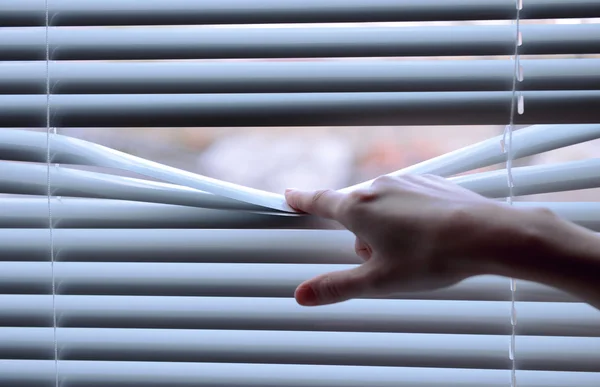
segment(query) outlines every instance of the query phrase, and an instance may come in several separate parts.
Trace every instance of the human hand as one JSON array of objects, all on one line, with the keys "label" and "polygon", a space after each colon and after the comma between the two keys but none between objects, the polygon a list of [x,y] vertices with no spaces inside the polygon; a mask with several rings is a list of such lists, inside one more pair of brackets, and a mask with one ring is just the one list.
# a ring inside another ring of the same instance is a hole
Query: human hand
[{"label": "human hand", "polygon": [[427,175],[408,175],[400,177],[381,177],[375,180],[371,187],[346,194],[331,190],[309,192],[286,190],[286,199],[291,208],[338,222],[356,235],[355,251],[365,262],[353,269],[320,275],[301,284],[296,290],[295,297],[299,304],[309,306],[329,304],[359,297],[383,295],[399,292],[433,290],[453,285],[469,277],[486,273],[487,257],[501,253],[502,247],[498,241],[500,233],[505,238],[510,238],[512,226],[515,222],[514,209],[501,203],[486,198],[437,176]]}]

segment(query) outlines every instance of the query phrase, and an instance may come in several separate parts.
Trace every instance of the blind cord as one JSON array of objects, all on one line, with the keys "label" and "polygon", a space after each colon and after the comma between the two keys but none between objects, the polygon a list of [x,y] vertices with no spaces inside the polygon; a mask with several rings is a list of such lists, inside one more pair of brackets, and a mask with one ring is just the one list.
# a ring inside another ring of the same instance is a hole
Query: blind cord
[{"label": "blind cord", "polygon": [[54,239],[52,213],[52,208],[51,171],[51,156],[50,145],[51,139],[50,104],[50,85],[49,72],[50,58],[49,35],[49,0],[45,0],[45,43],[46,69],[46,128],[47,150],[47,193],[48,215],[48,224],[50,244],[51,285],[52,297],[53,342],[55,383],[55,387],[59,387],[58,354],[57,331],[56,292],[55,268]]},{"label": "blind cord", "polygon": [[[523,6],[522,0],[516,0],[515,31],[515,46],[513,59],[514,63],[510,115],[509,123],[505,128],[502,143],[503,152],[506,154],[506,165],[508,190],[507,203],[513,205],[514,187],[514,182],[512,173],[513,155],[512,145],[515,113],[523,114],[524,110],[524,101],[522,96],[518,91],[518,83],[523,80],[523,73],[519,58],[519,48],[522,43],[522,37],[520,29],[520,12]],[[516,279],[511,278],[510,283],[511,299],[510,314],[511,334],[509,346],[509,358],[511,363],[510,382],[511,387],[516,387],[517,383],[516,378],[516,361],[515,357],[516,347],[516,327],[517,323],[516,300]]]}]

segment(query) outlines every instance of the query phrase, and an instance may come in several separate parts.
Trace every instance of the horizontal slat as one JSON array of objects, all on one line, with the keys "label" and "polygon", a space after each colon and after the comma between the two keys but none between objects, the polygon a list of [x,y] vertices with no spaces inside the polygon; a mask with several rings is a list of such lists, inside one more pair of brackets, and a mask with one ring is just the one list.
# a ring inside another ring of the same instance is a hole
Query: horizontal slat
[{"label": "horizontal slat", "polygon": [[[306,92],[396,92],[419,91],[502,91],[511,90],[514,76],[514,63],[505,60],[441,61],[415,61],[401,62],[386,60],[362,60],[358,61],[292,62],[205,62],[201,63],[179,62],[156,62],[150,63],[128,62],[50,62],[50,87],[53,94],[140,93],[251,93]],[[526,76],[519,86],[519,90],[600,90],[600,59],[551,59],[547,60],[525,60],[520,62]],[[46,94],[46,62],[33,62],[10,62],[0,63],[0,94]]]},{"label": "horizontal slat", "polygon": [[[363,25],[330,27],[314,26],[308,28],[294,27],[278,28],[235,26],[224,28],[211,28],[192,26],[183,27],[89,28],[49,28],[48,39],[51,60],[167,59],[253,58],[352,57],[447,56],[510,55],[514,53],[515,35],[514,25],[389,27]],[[600,52],[600,24],[532,25],[521,25],[523,41],[520,51],[521,55],[552,54],[594,54]],[[45,28],[0,28],[0,60],[45,60],[46,34]]]},{"label": "horizontal slat", "polygon": [[[144,24],[208,24],[287,23],[350,22],[405,21],[513,19],[516,13],[514,3],[504,0],[424,0],[417,2],[409,0],[347,0],[342,2],[334,0],[287,0],[283,2],[275,0],[252,1],[252,7],[242,0],[205,0],[198,2],[191,0],[161,0],[141,4],[135,0],[123,0],[107,3],[84,2],[68,0],[54,0],[48,4],[51,25],[121,25]],[[546,0],[529,0],[522,12],[522,18],[582,18],[600,16],[600,7],[595,0],[572,0],[568,3]],[[13,25],[45,25],[45,0],[4,0],[0,6],[0,26]]]},{"label": "horizontal slat", "polygon": [[[192,362],[357,365],[382,366],[497,368],[508,368],[509,362],[506,352],[508,338],[504,336],[444,335],[338,332],[237,331],[194,330],[60,328],[56,331],[60,360],[173,361]],[[53,359],[53,328],[0,328],[0,359]],[[569,338],[571,346],[585,340],[581,351],[598,339],[590,338]],[[578,357],[563,363],[563,368],[569,369]],[[588,358],[583,364],[590,364]]]},{"label": "horizontal slat", "polygon": [[[65,361],[59,361],[59,382],[68,382],[69,387],[111,386],[120,387],[137,387],[158,386],[187,387],[191,385],[201,387],[212,387],[216,385],[224,387],[427,387],[447,387],[450,381],[454,387],[506,387],[510,374],[507,370],[445,369],[390,367],[331,366],[299,365],[243,364],[194,363],[173,363]],[[56,366],[52,360],[10,360],[0,363],[0,382],[13,386],[35,387],[48,386],[55,382]],[[578,372],[526,371],[516,371],[520,387],[597,387],[600,382],[600,374]]]},{"label": "horizontal slat", "polygon": [[[362,262],[354,253],[354,235],[346,230],[309,230],[205,229],[194,230],[186,229],[54,229],[53,236],[56,259],[61,261],[150,262],[245,263],[281,263],[354,264]],[[47,229],[0,229],[0,261],[43,261],[49,259],[49,234]]]},{"label": "horizontal slat", "polygon": [[[270,330],[345,331],[428,333],[499,334],[510,334],[510,325],[508,319],[510,308],[509,302],[465,301],[381,300],[357,300],[316,308],[300,307],[292,298],[238,298],[118,296],[84,296],[60,295],[55,297],[59,327],[155,328],[184,329]],[[0,326],[11,327],[52,327],[52,295],[4,295],[0,300]],[[593,336],[587,329],[583,329],[584,336]],[[559,304],[565,306],[573,305],[582,309],[578,304]],[[584,320],[578,320],[578,325],[586,325]],[[569,329],[572,333],[578,330]]]},{"label": "horizontal slat", "polygon": [[[149,295],[190,296],[247,297],[292,297],[295,289],[301,282],[317,275],[331,271],[350,269],[353,265],[291,264],[163,263],[54,262],[54,272],[59,294],[102,295]],[[395,294],[386,298],[409,299],[507,301],[511,299],[509,280],[501,277],[483,276],[470,279],[449,288],[436,291]],[[0,294],[50,294],[52,287],[52,275],[50,262],[10,262],[0,262],[1,279]],[[555,289],[530,282],[518,281],[517,301],[572,302],[574,298]]]},{"label": "horizontal slat", "polygon": [[[282,194],[277,194],[223,181],[165,165],[112,149],[90,142],[70,137],[59,135],[46,136],[44,145],[44,134],[40,132],[7,130],[0,133],[1,147],[7,150],[8,158],[22,161],[41,156],[40,151],[46,149],[46,160],[55,163],[64,162],[68,164],[76,164],[122,170],[152,178],[157,180],[187,187],[183,196],[195,202],[197,206],[204,207],[203,202],[209,202],[213,207],[217,203],[224,206],[234,201],[233,206],[220,208],[250,207],[263,209],[268,208],[286,212],[296,212],[288,206]],[[58,190],[74,192],[81,190],[85,193],[98,190],[90,196],[113,198],[120,193],[119,199],[139,200],[140,196],[150,196],[153,202],[165,194],[165,184],[153,184],[160,189],[154,193],[149,193],[147,184],[142,181],[127,180],[121,185],[117,177],[105,174],[87,174],[83,171],[70,171],[57,167],[48,169],[44,172],[39,166],[20,166],[5,163],[0,165],[5,171],[2,175],[9,176],[3,181],[9,189],[26,189],[39,190],[42,184],[47,186],[49,177],[51,186],[56,189],[53,194],[59,195]],[[22,177],[15,180],[15,171],[20,168],[33,169],[35,172],[25,174],[29,180],[23,184]],[[216,202],[206,197],[205,191],[219,198]],[[120,190],[128,185],[139,193],[132,195],[132,190]],[[176,204],[170,197],[162,203]],[[45,182],[41,183],[39,178],[46,174]],[[49,157],[47,148],[49,143],[51,147]]]},{"label": "horizontal slat", "polygon": [[[291,298],[162,297],[150,296],[95,296],[57,295],[55,299],[59,327],[70,327],[205,329],[250,330],[349,331],[510,335],[510,302],[411,300],[353,300],[338,304],[309,308],[300,306]],[[600,337],[600,313],[590,305],[580,303],[517,302],[518,315],[517,334],[584,337]],[[0,300],[0,326],[11,327],[52,327],[52,295],[5,295]]]},{"label": "horizontal slat", "polygon": [[[243,94],[213,94],[83,95],[50,95],[51,126],[64,127],[143,127],[210,126],[214,127],[283,126],[414,125],[505,125],[510,112],[512,92],[497,92],[335,93]],[[600,121],[600,91],[537,91],[523,92],[525,103],[525,113],[515,117],[515,124],[564,123],[596,123]],[[0,95],[0,127],[46,127],[46,95]]]},{"label": "horizontal slat", "polygon": [[[226,210],[218,211],[214,210],[164,204],[101,199],[91,199],[62,197],[51,199],[53,227],[58,228],[196,228],[326,228],[336,228],[336,224],[309,217],[298,217],[280,213],[267,213]],[[48,199],[44,197],[32,198],[3,198],[0,202],[0,228],[48,228]],[[600,231],[600,202],[517,202],[513,204],[518,207],[540,207],[549,208],[559,216],[594,231]]]},{"label": "horizontal slat", "polygon": [[[282,230],[230,229],[226,230],[154,229],[54,229],[53,234],[56,259],[63,261],[111,261],[115,262],[140,261],[257,263],[360,263],[361,261],[354,253],[354,235],[347,231],[327,230]],[[25,260],[32,261],[49,259],[48,248],[49,238],[48,229],[0,229],[0,260]]]},{"label": "horizontal slat", "polygon": [[[512,169],[513,186],[513,194],[517,196],[566,191],[596,188],[600,188],[600,158],[594,158],[570,162],[522,167]],[[509,196],[509,188],[507,182],[507,173],[505,169],[497,171],[485,172],[452,178],[450,180],[459,185],[487,197],[498,198]]]},{"label": "horizontal slat", "polygon": [[[263,208],[251,204],[181,186],[165,183],[73,169],[53,166],[50,171],[52,194],[58,196],[68,196],[96,198],[105,198],[156,203],[173,204],[210,209],[237,210],[259,210]],[[14,162],[1,162],[0,167],[0,192],[10,194],[47,195],[48,173],[47,166]],[[14,149],[17,158],[27,154],[20,149]]]},{"label": "horizontal slat", "polygon": [[[49,170],[44,165],[34,165],[12,162],[2,162],[0,166],[0,193],[44,195],[48,190],[48,171],[50,178],[51,191],[53,195],[83,197],[120,199],[159,202],[164,198],[167,205],[178,203],[189,197],[192,205],[201,206],[205,202],[211,203],[212,198],[205,193],[160,183],[147,182],[142,180],[66,168],[53,167]],[[555,164],[514,168],[512,173],[515,186],[513,192],[516,196],[594,188],[600,187],[600,159],[588,159],[579,161]],[[461,186],[487,197],[495,198],[509,196],[508,187],[506,183],[506,169],[451,178],[449,180]],[[172,198],[164,195],[170,190],[181,193],[180,197]],[[239,215],[251,220],[245,212]],[[155,191],[147,190],[157,186],[160,190]]]},{"label": "horizontal slat", "polygon": [[[308,332],[130,329],[58,328],[56,337],[61,360],[147,361],[241,363],[300,364],[374,366],[503,369],[510,368],[510,361],[506,355],[507,336],[479,335],[403,334],[350,332]],[[600,372],[600,338],[580,337],[552,337],[518,336],[515,344],[519,351],[518,364],[520,370],[534,370]],[[0,357],[6,359],[53,359],[53,328],[0,328]]]},{"label": "horizontal slat", "polygon": [[[184,228],[242,229],[253,228],[311,228],[316,229],[337,227],[334,223],[307,216],[300,217],[282,213],[261,212],[237,210],[220,210],[154,203],[98,199],[84,199],[64,197],[52,197],[51,202],[53,228]],[[0,203],[0,228],[47,228],[49,223],[48,216],[48,197],[35,197],[33,198],[1,198]],[[0,177],[0,193],[6,186],[6,181]]]},{"label": "horizontal slat", "polygon": [[[76,170],[71,168],[53,167],[49,170],[43,165],[9,162],[1,162],[0,167],[0,192],[9,194],[46,195],[49,175],[52,195],[144,201],[156,203],[181,204],[210,208],[251,209],[250,205],[232,201],[231,205],[224,199],[219,200],[220,196],[172,185],[100,173]],[[514,168],[512,172],[515,187],[513,195],[526,195],[594,188],[600,187],[600,159],[587,159],[578,161],[556,164]],[[508,187],[506,183],[506,169],[451,178],[449,180],[484,196],[495,198],[508,196]],[[265,221],[265,228],[270,224],[284,224],[282,219],[268,218],[266,213],[253,213],[242,212],[237,214],[225,213],[223,219],[214,220],[222,225],[237,218],[243,224],[260,226],[259,221]],[[332,228],[331,223],[312,223],[316,227]],[[204,213],[218,216],[218,212],[208,210]],[[168,196],[170,190],[179,195]],[[209,219],[205,218],[205,225],[210,226]],[[263,198],[260,194],[251,197]],[[20,221],[28,221],[26,217]]]}]

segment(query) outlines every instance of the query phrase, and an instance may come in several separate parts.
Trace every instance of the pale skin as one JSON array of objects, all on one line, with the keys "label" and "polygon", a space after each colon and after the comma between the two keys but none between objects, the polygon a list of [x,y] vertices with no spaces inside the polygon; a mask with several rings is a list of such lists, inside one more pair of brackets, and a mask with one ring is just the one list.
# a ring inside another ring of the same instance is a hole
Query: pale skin
[{"label": "pale skin", "polygon": [[298,303],[305,306],[324,305],[367,296],[384,296],[391,293],[441,289],[477,275],[498,275],[545,284],[563,290],[600,310],[600,239],[595,233],[559,218],[548,210],[515,208],[486,198],[437,176],[427,175],[408,175],[400,177],[382,177],[375,180],[371,187],[346,194],[331,190],[310,191],[286,190],[286,199],[289,205],[296,210],[336,221],[356,235],[355,252],[365,262],[350,270],[327,273],[304,282],[296,288],[295,297]]}]

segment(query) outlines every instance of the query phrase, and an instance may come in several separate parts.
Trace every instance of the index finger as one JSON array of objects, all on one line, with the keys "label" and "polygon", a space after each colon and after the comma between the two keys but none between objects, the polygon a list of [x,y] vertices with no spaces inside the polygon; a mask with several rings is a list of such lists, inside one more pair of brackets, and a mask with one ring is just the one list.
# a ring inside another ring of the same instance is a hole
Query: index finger
[{"label": "index finger", "polygon": [[324,190],[310,191],[290,190],[286,190],[285,195],[286,200],[289,206],[297,210],[310,214],[329,219],[337,220],[338,210],[345,194],[329,189]]}]

